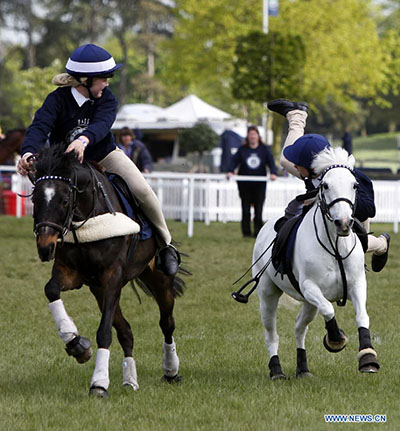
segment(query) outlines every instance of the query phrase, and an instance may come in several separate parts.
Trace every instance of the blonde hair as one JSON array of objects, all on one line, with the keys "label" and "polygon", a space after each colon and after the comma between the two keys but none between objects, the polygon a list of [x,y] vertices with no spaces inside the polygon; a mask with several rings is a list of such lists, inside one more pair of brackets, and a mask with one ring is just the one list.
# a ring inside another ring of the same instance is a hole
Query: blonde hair
[{"label": "blonde hair", "polygon": [[63,87],[66,86],[70,86],[75,87],[80,85],[86,82],[87,78],[86,77],[82,78],[80,83],[76,78],[71,75],[67,73],[62,73],[53,77],[52,82],[54,85]]}]

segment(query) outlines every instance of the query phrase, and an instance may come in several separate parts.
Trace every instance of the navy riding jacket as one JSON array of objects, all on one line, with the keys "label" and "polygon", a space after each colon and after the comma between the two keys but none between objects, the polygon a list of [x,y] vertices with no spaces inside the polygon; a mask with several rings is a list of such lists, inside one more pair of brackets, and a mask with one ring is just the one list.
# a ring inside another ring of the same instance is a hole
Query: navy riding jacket
[{"label": "navy riding jacket", "polygon": [[231,159],[229,165],[229,172],[233,172],[238,165],[239,167],[238,174],[242,175],[265,176],[267,173],[266,166],[268,166],[271,173],[273,174],[277,174],[277,170],[272,153],[269,147],[261,143],[257,148],[253,149],[248,146],[241,146]]},{"label": "navy riding jacket", "polygon": [[67,146],[81,135],[87,136],[90,141],[83,156],[87,160],[100,161],[117,147],[116,146],[111,129],[116,117],[118,103],[112,92],[106,86],[100,98],[87,101],[80,107],[71,92],[71,87],[61,87],[49,94],[40,108],[36,112],[32,123],[28,128],[20,155],[30,152],[34,154],[40,151],[48,139],[50,144],[63,143]]}]

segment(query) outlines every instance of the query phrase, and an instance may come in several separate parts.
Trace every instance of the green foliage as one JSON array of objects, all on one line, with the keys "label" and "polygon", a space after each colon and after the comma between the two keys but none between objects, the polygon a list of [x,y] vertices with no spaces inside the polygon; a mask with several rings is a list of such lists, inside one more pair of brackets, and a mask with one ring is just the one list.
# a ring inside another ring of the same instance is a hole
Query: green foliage
[{"label": "green foliage", "polygon": [[48,67],[42,68],[36,67],[24,70],[21,70],[21,63],[15,57],[11,56],[6,60],[2,74],[8,75],[8,85],[2,89],[2,93],[8,104],[8,109],[5,111],[1,111],[0,120],[4,131],[5,130],[17,127],[27,127],[31,122],[36,111],[42,104],[46,96],[56,88],[51,82],[53,77],[61,71],[61,63],[57,59]]},{"label": "green foliage", "polygon": [[338,0],[334,1],[314,0],[295,2],[286,0],[281,2],[280,15],[271,21],[271,31],[301,36],[306,50],[306,56],[304,68],[304,80],[299,92],[306,101],[325,104],[328,97],[347,110],[356,110],[356,98],[365,98],[376,99],[385,89],[385,75],[387,62],[372,11],[371,1],[359,0]]},{"label": "green foliage", "polygon": [[164,43],[164,60],[162,77],[172,94],[179,95],[192,93],[228,112],[242,116],[244,112],[253,109],[253,105],[246,105],[235,100],[232,95],[231,87],[234,54],[237,38],[245,35],[260,28],[262,22],[261,11],[261,2],[257,0],[250,0],[233,2],[229,0],[177,0],[176,5],[176,17],[175,30],[172,38]]},{"label": "green foliage", "polygon": [[201,122],[197,122],[192,128],[182,129],[179,134],[179,141],[181,150],[186,153],[198,152],[201,156],[205,151],[210,150],[218,145],[219,138],[218,136],[207,123]]},{"label": "green foliage", "polygon": [[301,37],[271,32],[267,34],[259,32],[253,32],[239,38],[236,48],[232,88],[233,94],[237,99],[252,100],[262,103],[279,97],[283,94],[290,94],[292,98],[296,99],[303,82],[303,69],[305,62],[305,52]]}]

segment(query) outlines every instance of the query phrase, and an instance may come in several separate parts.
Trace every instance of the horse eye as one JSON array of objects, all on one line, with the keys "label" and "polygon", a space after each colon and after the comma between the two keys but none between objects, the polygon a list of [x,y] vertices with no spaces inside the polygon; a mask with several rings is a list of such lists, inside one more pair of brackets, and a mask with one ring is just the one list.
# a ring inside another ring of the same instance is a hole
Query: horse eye
[{"label": "horse eye", "polygon": [[324,189],[327,190],[328,190],[329,187],[328,184],[324,183],[323,186]]},{"label": "horse eye", "polygon": [[62,203],[64,207],[65,206],[68,206],[69,201],[67,201],[69,200],[65,198]]}]

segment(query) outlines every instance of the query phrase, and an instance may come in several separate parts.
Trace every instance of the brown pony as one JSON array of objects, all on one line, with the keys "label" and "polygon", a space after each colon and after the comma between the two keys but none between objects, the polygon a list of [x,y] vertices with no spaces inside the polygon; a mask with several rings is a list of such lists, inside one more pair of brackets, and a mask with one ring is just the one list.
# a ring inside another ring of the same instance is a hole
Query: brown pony
[{"label": "brown pony", "polygon": [[[86,242],[78,240],[79,229],[75,223],[89,224],[93,217],[100,218],[105,215],[108,221],[106,228],[110,227],[111,211],[122,213],[121,205],[116,193],[106,176],[86,163],[80,164],[71,153],[65,154],[62,147],[56,146],[43,150],[37,161],[32,198],[34,206],[34,228],[39,256],[42,261],[54,260],[51,278],[45,286],[45,293],[49,301],[49,307],[56,324],[59,335],[66,345],[66,351],[82,364],[91,358],[91,344],[89,340],[79,335],[78,329],[68,315],[60,298],[60,292],[80,288],[86,283],[95,297],[102,315],[97,334],[97,352],[95,369],[91,381],[89,394],[101,397],[108,396],[109,376],[109,350],[112,340],[112,325],[116,329],[118,340],[124,352],[123,373],[123,384],[139,389],[133,352],[133,337],[130,325],[123,316],[119,301],[122,288],[132,279],[139,280],[139,285],[145,285],[158,304],[160,312],[160,326],[164,336],[163,353],[164,380],[175,383],[182,378],[178,376],[179,362],[173,337],[175,326],[173,315],[174,299],[177,293],[182,293],[183,283],[179,277],[167,276],[155,266],[156,242],[154,234],[148,239],[139,241],[138,234],[129,234]],[[75,240],[67,242],[66,232],[73,232]]]},{"label": "brown pony", "polygon": [[25,136],[25,129],[15,129],[7,131],[4,139],[0,141],[0,165],[3,164],[9,160],[13,154],[17,152],[19,155]]}]

